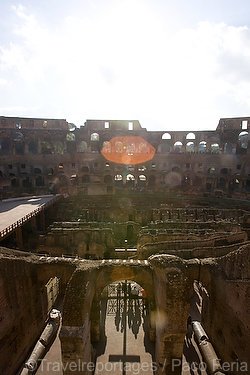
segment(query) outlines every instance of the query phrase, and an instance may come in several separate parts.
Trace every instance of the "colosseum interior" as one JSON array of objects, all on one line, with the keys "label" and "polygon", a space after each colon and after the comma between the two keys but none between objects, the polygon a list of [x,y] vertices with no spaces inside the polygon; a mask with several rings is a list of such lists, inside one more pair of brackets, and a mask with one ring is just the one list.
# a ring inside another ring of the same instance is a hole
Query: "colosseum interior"
[{"label": "colosseum interior", "polygon": [[[190,305],[196,287],[202,300],[200,320],[221,363],[229,364],[228,369],[221,368],[213,374],[250,373],[249,334],[250,292],[249,238],[250,228],[249,198],[250,194],[250,147],[249,136],[250,118],[221,118],[215,131],[147,131],[138,121],[88,120],[80,129],[62,119],[38,119],[1,117],[0,144],[0,216],[5,202],[42,196],[57,197],[55,203],[34,218],[21,223],[9,233],[1,232],[0,346],[0,366],[2,375],[20,375],[20,370],[43,330],[54,302],[60,304],[62,311],[62,324],[60,330],[61,353],[63,362],[80,360],[86,362],[97,361],[96,346],[101,339],[101,301],[105,288],[115,282],[127,280],[138,283],[147,291],[149,317],[162,312],[167,319],[161,328],[149,321],[149,337],[154,346],[153,357],[157,366],[156,374],[185,374],[180,367],[174,372],[171,368],[171,361],[182,357]],[[52,287],[47,285],[55,279],[61,282],[56,296],[51,296]],[[94,374],[94,370],[78,371],[65,368],[63,374]]]}]

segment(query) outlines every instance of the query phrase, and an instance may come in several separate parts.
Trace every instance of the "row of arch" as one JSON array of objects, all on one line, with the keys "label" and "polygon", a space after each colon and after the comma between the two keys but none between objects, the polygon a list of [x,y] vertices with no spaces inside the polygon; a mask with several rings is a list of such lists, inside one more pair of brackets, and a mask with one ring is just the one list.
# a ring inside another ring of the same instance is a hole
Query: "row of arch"
[{"label": "row of arch", "polygon": [[[60,154],[76,152],[82,153],[92,151],[98,152],[105,147],[107,148],[107,152],[111,152],[108,147],[108,140],[104,141],[100,147],[99,142],[99,137],[98,133],[92,133],[90,137],[90,145],[86,140],[82,140],[79,142],[75,142],[76,140],[75,134],[71,133],[66,134],[66,138],[61,134],[57,134],[53,135],[48,132],[42,133],[39,140],[35,132],[29,133],[26,140],[21,132],[14,132],[13,143],[8,133],[2,132],[0,135],[0,149],[2,155],[8,155],[14,152],[19,155],[28,153],[29,154]],[[157,151],[161,153],[173,152],[178,153],[192,153],[196,152],[201,153],[225,153],[227,154],[244,152],[248,148],[249,132],[243,131],[238,136],[237,146],[236,150],[233,142],[225,142],[222,146],[216,141],[208,143],[208,142],[204,140],[197,143],[195,141],[195,133],[189,133],[185,138],[189,141],[185,143],[180,140],[177,141],[172,144],[167,140],[171,140],[171,136],[169,133],[165,133],[162,137],[163,142],[158,147]],[[115,144],[114,152],[120,153],[125,148],[121,141],[117,141]],[[131,144],[126,144],[127,152],[135,150],[135,146],[131,140]],[[146,142],[138,146],[138,152],[148,152],[145,149]]]},{"label": "row of arch", "polygon": [[[201,176],[195,176],[191,178],[188,174],[183,176],[179,173],[175,172],[171,172],[166,175],[162,175],[160,178],[160,185],[165,184],[163,185],[172,187],[185,186],[191,187],[189,186],[201,187],[206,185],[206,190],[210,190],[211,188],[226,189],[233,191],[239,188],[245,190],[250,191],[250,179],[240,179],[236,177],[230,178],[229,179],[222,177],[216,178],[212,180],[208,178],[204,178]],[[71,185],[87,184],[91,182],[90,176],[86,174],[79,177],[74,175],[75,179],[69,178],[63,174],[54,181],[49,181],[40,175],[35,178],[31,178],[30,176],[24,174],[19,178],[15,177],[11,177],[10,184],[11,188],[16,188],[20,187],[24,188],[41,187],[47,187],[52,188],[56,185],[60,187],[67,187]],[[117,173],[115,176],[109,175],[105,175],[103,179],[104,183],[118,187],[139,188],[151,188],[157,185],[157,179],[155,175],[151,175],[147,176],[142,174],[138,176],[131,174],[129,174],[125,177]],[[101,179],[98,179],[94,182],[101,182]]]},{"label": "row of arch", "polygon": [[[76,145],[71,143],[65,146],[61,141],[56,141],[52,144],[47,141],[43,141],[39,144],[35,141],[30,141],[25,150],[25,144],[21,141],[19,141],[14,144],[14,153],[17,155],[24,155],[25,153],[32,154],[61,154],[77,152]],[[197,149],[194,142],[189,142],[184,146],[181,141],[174,142],[173,148],[168,144],[161,144],[158,149],[158,152],[163,153],[167,153],[171,152],[178,153],[207,153],[207,152],[216,154],[220,153],[220,147],[218,143],[212,143],[208,149],[207,143],[204,141],[199,143]],[[241,153],[247,149],[248,143],[244,142],[244,143],[239,144],[236,150],[234,149],[232,144],[228,143],[225,144],[222,152],[225,154]],[[3,140],[0,144],[1,155],[9,155],[13,152],[9,141]],[[84,153],[89,152],[87,141],[81,141],[78,146],[78,153]],[[115,144],[115,152],[120,153],[123,151],[123,146],[120,141],[119,143]],[[127,147],[127,152],[134,152],[135,148],[132,143],[128,149]],[[107,146],[107,141],[102,146],[107,148],[107,153],[112,151]],[[92,146],[90,151],[100,151],[94,146]],[[138,152],[146,152],[144,146]]]}]

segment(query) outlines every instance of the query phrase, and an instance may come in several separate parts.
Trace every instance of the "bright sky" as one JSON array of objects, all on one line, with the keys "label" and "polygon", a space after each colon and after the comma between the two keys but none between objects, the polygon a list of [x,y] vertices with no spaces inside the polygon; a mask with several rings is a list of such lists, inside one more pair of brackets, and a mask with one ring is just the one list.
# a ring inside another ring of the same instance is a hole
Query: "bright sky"
[{"label": "bright sky", "polygon": [[250,116],[250,0],[63,0],[21,0],[17,2],[10,0],[0,0],[0,115],[9,116],[63,118],[79,127],[88,119],[121,120],[139,120],[142,126],[150,130],[214,130],[220,118]]}]

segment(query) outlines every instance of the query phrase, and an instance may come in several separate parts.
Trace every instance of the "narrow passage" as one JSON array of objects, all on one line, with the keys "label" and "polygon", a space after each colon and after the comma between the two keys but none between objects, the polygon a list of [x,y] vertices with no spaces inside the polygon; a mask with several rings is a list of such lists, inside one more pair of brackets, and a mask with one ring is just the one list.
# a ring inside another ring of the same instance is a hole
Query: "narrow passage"
[{"label": "narrow passage", "polygon": [[[115,296],[111,291],[107,300],[103,302],[102,312],[106,310],[105,329],[105,334],[107,339],[104,353],[98,356],[96,366],[95,375],[101,374],[104,375],[132,375],[136,374],[153,375],[154,364],[151,353],[152,345],[148,338],[148,331],[149,317],[147,308],[143,304],[142,298],[137,295],[131,295],[129,296],[125,293]],[[139,293],[139,286],[136,286]],[[104,307],[104,302],[107,305]]]}]

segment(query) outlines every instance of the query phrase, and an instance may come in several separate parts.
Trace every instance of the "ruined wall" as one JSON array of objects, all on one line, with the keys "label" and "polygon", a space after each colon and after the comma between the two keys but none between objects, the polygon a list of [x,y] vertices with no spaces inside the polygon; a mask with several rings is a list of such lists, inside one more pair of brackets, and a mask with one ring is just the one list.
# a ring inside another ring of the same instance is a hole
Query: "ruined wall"
[{"label": "ruined wall", "polygon": [[70,276],[72,266],[60,267],[53,265],[49,266],[40,264],[38,267],[36,258],[30,255],[1,248],[0,257],[0,268],[1,270],[0,279],[0,361],[1,375],[14,375],[25,360],[32,346],[39,336],[44,327],[48,312],[48,305],[47,292],[45,286],[46,282],[53,276],[58,276],[61,281],[62,290],[65,289],[65,285]]},{"label": "ruined wall", "polygon": [[250,257],[249,252],[250,248],[249,244],[236,251],[232,252],[218,260],[218,268],[213,271],[209,295],[205,299],[203,319],[203,323],[219,357],[224,362],[236,363],[230,374],[240,373],[237,369],[236,364],[245,363],[248,365],[248,371],[245,373],[249,373],[250,359],[249,348],[250,336],[249,331],[250,325],[249,321],[250,311]]},{"label": "ruined wall", "polygon": [[183,350],[183,344],[186,333],[186,324],[189,308],[189,294],[190,286],[187,281],[184,262],[179,257],[168,255],[150,257],[149,260],[154,272],[154,292],[156,300],[156,305],[157,309],[155,317],[156,333],[156,356],[159,367],[158,373],[171,371],[172,359],[181,359]]},{"label": "ruined wall", "polygon": [[[147,243],[140,247],[138,247],[138,255],[139,259],[143,259],[148,257],[153,254],[160,253],[169,253],[178,252],[178,254],[181,250],[185,258],[189,250],[190,257],[193,257],[201,255],[202,257],[209,256],[220,256],[226,254],[228,251],[226,247],[234,244],[238,245],[247,241],[247,234],[243,232],[242,233],[232,234],[226,234],[222,236],[213,236],[216,238],[195,240],[182,238],[183,240],[157,242]],[[224,245],[224,247],[219,247],[220,245]],[[211,252],[211,249],[215,249]],[[216,252],[217,246],[218,248]]]}]

